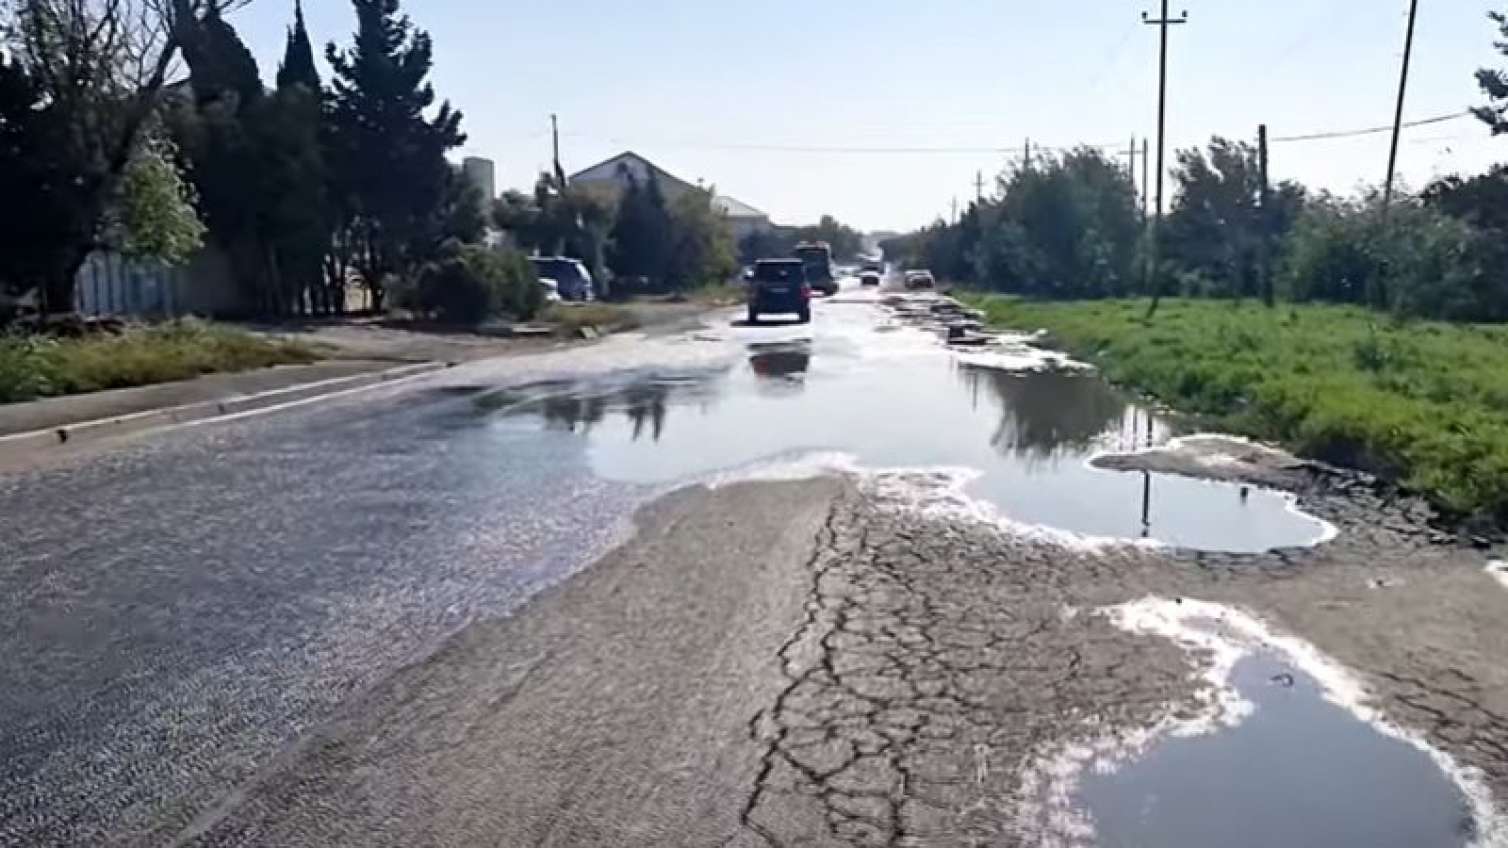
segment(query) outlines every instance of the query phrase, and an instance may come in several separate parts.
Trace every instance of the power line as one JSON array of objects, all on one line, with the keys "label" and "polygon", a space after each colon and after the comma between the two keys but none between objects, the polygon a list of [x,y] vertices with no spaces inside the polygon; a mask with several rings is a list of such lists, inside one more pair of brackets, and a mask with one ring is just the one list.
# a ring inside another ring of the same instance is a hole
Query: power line
[{"label": "power line", "polygon": [[[1270,142],[1298,142],[1336,139],[1392,132],[1394,128],[1392,124],[1355,130],[1316,132],[1308,134],[1271,138]],[[1401,128],[1411,128],[1447,122],[1470,116],[1471,112],[1467,110],[1414,121],[1401,123]]]},{"label": "power line", "polygon": [[[1023,145],[1011,146],[962,145],[958,146],[878,146],[775,144],[733,142],[629,139],[615,136],[596,136],[588,133],[562,132],[562,137],[592,139],[618,144],[752,152],[839,154],[970,155],[1021,155],[1028,149]],[[1386,133],[1394,128],[1390,125],[1356,129],[1325,131],[1269,138],[1270,143],[1295,143],[1339,139]],[[1083,148],[1095,149],[1125,155],[1126,141],[1102,143],[1081,143],[1053,146],[1031,142],[1031,153],[1061,153]],[[1443,123],[1471,116],[1471,112],[1466,110],[1403,123],[1402,128],[1413,128]],[[533,138],[542,135],[546,132],[533,134]]]}]

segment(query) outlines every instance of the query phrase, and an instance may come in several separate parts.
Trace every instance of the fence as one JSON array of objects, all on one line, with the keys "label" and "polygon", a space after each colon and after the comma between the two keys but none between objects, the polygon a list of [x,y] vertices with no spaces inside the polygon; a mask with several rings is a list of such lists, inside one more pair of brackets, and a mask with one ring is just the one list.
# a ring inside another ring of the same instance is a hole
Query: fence
[{"label": "fence", "polygon": [[112,252],[97,252],[90,255],[76,276],[75,307],[78,312],[90,315],[128,315],[148,317],[172,317],[186,312],[182,294],[188,275],[187,269],[170,267],[154,262],[133,260]]}]

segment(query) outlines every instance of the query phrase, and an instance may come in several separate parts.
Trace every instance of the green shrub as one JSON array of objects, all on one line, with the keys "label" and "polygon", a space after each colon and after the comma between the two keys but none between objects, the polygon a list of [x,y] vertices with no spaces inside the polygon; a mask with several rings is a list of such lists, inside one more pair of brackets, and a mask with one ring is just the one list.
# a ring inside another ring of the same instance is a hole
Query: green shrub
[{"label": "green shrub", "polygon": [[414,307],[449,322],[474,324],[502,314],[521,319],[532,318],[542,305],[542,294],[536,275],[527,260],[515,251],[502,251],[480,246],[451,243],[442,248],[441,256],[422,271],[412,298]]}]

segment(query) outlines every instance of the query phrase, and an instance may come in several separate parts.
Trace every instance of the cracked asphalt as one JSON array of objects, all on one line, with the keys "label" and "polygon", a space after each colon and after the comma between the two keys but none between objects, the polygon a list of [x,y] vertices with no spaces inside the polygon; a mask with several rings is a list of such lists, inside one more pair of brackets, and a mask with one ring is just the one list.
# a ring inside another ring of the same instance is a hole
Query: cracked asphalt
[{"label": "cracked asphalt", "polygon": [[[1459,552],[1378,529],[1308,554],[1257,556],[1222,565],[1148,548],[1085,549],[1012,534],[980,521],[917,513],[881,487],[827,478],[683,490],[645,513],[636,540],[506,620],[475,626],[438,654],[401,672],[195,830],[187,844],[755,846],[948,846],[1044,844],[1040,800],[1024,777],[1045,752],[1109,728],[1141,728],[1188,707],[1200,665],[1170,641],[1127,635],[1094,609],[1149,595],[1201,598],[1244,607],[1307,637],[1364,675],[1388,716],[1486,775],[1498,798],[1508,791],[1508,687],[1500,662],[1503,599],[1463,566]],[[1368,588],[1378,573],[1406,582],[1392,590]]]},{"label": "cracked asphalt", "polygon": [[1321,547],[1233,555],[1133,545],[1084,545],[1050,535],[1015,532],[964,513],[918,509],[913,491],[937,483],[918,471],[674,488],[601,481],[564,436],[479,426],[472,398],[483,390],[618,368],[710,365],[684,337],[652,343],[629,340],[503,365],[478,363],[441,377],[329,404],[102,447],[0,480],[0,845],[974,846],[1052,844],[1033,770],[1047,753],[1111,729],[1133,731],[1192,710],[1205,663],[1169,640],[1128,634],[1095,610],[1147,597],[1192,598],[1248,609],[1278,632],[1298,635],[1360,676],[1381,714],[1479,774],[1499,804],[1508,802],[1508,591],[1483,571],[1484,554],[1444,543],[1424,505],[1321,468],[1288,468],[1275,479],[1339,532]]}]

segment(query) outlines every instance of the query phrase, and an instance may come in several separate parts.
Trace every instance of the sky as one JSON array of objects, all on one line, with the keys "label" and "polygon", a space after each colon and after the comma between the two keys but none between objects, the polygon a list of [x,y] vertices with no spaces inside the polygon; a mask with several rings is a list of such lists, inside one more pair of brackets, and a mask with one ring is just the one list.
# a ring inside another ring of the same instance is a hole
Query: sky
[{"label": "sky", "polygon": [[[701,0],[405,0],[405,11],[434,39],[436,93],[464,111],[468,143],[458,154],[494,159],[500,188],[529,186],[550,161],[550,114],[559,114],[562,164],[572,173],[629,149],[688,181],[701,181],[769,213],[778,224],[805,224],[826,213],[864,230],[908,230],[949,214],[1015,162],[1027,138],[1040,149],[1092,143],[1122,157],[1133,135],[1156,142],[1158,29],[1140,21],[1155,0],[942,0],[930,3],[871,0],[708,2]],[[1273,138],[1385,126],[1393,120],[1409,0],[1173,0],[1172,13],[1188,10],[1189,23],[1169,30],[1167,155],[1219,135],[1252,139],[1263,122]],[[1491,46],[1497,32],[1485,14],[1502,0],[1420,0],[1405,121],[1458,113],[1482,101],[1472,74],[1481,66],[1508,67]],[[1273,142],[1271,176],[1344,193],[1385,178],[1389,136],[1383,133],[1347,139]],[[1414,187],[1442,174],[1475,172],[1508,157],[1508,137],[1493,140],[1484,125],[1469,117],[1404,131],[1398,171]],[[271,81],[281,54],[294,0],[257,0],[231,17]],[[318,52],[330,40],[349,45],[355,17],[347,0],[305,0],[306,18]]]}]

